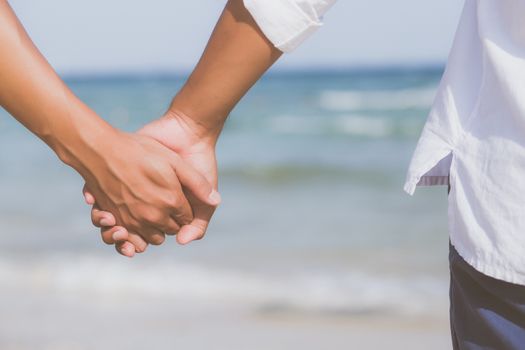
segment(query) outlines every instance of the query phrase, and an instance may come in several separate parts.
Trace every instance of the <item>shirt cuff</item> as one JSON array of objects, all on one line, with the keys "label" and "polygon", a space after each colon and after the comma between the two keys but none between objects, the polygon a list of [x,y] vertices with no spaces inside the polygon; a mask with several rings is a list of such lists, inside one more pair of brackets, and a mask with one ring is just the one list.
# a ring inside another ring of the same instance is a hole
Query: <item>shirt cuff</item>
[{"label": "shirt cuff", "polygon": [[291,52],[296,48],[317,30],[322,24],[321,19],[324,14],[337,0],[244,0],[244,4],[266,37],[272,42],[275,47],[284,52]]}]

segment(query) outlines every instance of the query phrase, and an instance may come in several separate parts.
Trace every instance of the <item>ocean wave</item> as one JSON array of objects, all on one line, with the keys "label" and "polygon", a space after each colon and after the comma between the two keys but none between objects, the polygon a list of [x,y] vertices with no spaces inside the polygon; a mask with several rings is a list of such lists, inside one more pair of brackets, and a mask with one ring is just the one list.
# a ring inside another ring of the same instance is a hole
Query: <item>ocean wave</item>
[{"label": "ocean wave", "polygon": [[314,117],[306,117],[298,115],[278,115],[268,119],[267,124],[268,129],[276,133],[291,134],[314,135],[323,133],[326,128],[327,123],[322,118]]},{"label": "ocean wave", "polygon": [[403,119],[397,120],[388,116],[381,117],[356,114],[345,114],[334,116],[323,116],[319,117],[309,116],[280,115],[269,119],[268,124],[268,128],[273,132],[285,134],[312,135],[344,135],[360,137],[377,138],[383,138],[391,136],[415,136],[419,131],[421,122]]},{"label": "ocean wave", "polygon": [[360,136],[376,137],[379,138],[393,135],[395,131],[395,125],[392,120],[385,118],[372,117],[355,115],[346,115],[337,117],[334,122],[335,122],[336,129],[345,134]]},{"label": "ocean wave", "polygon": [[333,90],[323,91],[319,97],[319,103],[322,108],[332,111],[342,111],[365,110],[372,111],[383,110],[394,110],[418,108],[423,108],[425,109],[430,107],[434,98],[436,91],[434,87],[430,88],[426,87],[421,89],[385,90],[363,91]]},{"label": "ocean wave", "polygon": [[268,308],[309,312],[357,314],[383,312],[403,314],[419,314],[433,312],[432,306],[446,299],[447,285],[441,281],[425,276],[399,277],[374,275],[360,271],[300,271],[293,274],[280,276],[271,272],[263,274],[231,269],[224,269],[167,260],[137,264],[121,264],[112,259],[90,256],[79,257],[61,256],[32,262],[4,260],[0,262],[0,278],[5,286],[12,288],[30,288],[34,290],[50,290],[56,293],[82,293],[90,295],[97,294],[117,298],[123,294],[135,294],[140,296],[193,301],[214,301],[251,304],[261,309]]}]

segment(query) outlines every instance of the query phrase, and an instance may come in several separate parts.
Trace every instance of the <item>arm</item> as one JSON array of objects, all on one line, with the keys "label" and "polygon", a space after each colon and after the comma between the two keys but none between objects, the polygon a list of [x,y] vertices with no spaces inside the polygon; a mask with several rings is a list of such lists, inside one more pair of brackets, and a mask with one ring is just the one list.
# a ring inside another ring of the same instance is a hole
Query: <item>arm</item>
[{"label": "arm", "polygon": [[[308,13],[304,13],[295,0],[244,0],[229,0],[211,36],[203,55],[185,84],[174,98],[168,111],[163,117],[147,125],[140,132],[156,139],[177,153],[194,168],[203,174],[212,185],[217,186],[217,173],[215,153],[215,146],[225,121],[232,109],[251,87],[280,57],[284,51],[291,51],[320,26],[319,18],[336,0],[316,0],[300,1],[304,4],[308,3]],[[195,218],[192,223],[182,228],[177,237],[178,242],[184,244],[203,237],[214,212],[214,208],[203,205],[189,195]],[[101,226],[100,219],[111,217],[109,212],[102,212],[95,209],[92,213],[92,220],[97,226]],[[119,227],[102,227],[102,238],[109,240],[114,232],[125,228]],[[116,248],[121,252],[131,248],[121,241]],[[270,18],[274,13],[286,13],[285,17]],[[88,193],[86,197],[89,203],[94,203],[94,198]],[[262,26],[257,24],[252,14],[255,14]],[[244,5],[247,4],[252,10],[251,14]],[[264,34],[260,28],[266,29]]]},{"label": "arm", "polygon": [[[113,133],[112,128],[78,100],[56,74],[32,43],[6,1],[0,0],[0,67],[0,104],[27,128],[49,145],[65,163],[77,163],[74,158],[98,138],[102,140]],[[74,166],[80,167],[81,163]]]},{"label": "arm", "polygon": [[[198,171],[216,188],[217,184],[217,171],[215,153],[215,146],[225,121],[232,109],[251,87],[282,54],[263,34],[241,0],[229,0],[211,36],[207,46],[200,60],[185,84],[173,100],[166,114],[160,119],[148,125],[138,133],[147,135],[157,140],[178,154],[190,165]],[[188,197],[195,217],[191,224],[185,226],[178,232],[177,241],[183,245],[204,236],[215,209],[190,195]],[[100,221],[105,218],[112,222],[111,212],[101,212],[95,207],[92,213],[92,220],[96,226],[104,226]],[[116,231],[125,229],[122,227],[102,227],[103,240],[110,241]],[[117,250],[125,255],[134,249],[124,239],[117,243]],[[92,205],[97,196],[88,192],[86,198]]]},{"label": "arm", "polygon": [[283,54],[264,36],[251,15],[244,6],[242,0],[230,0],[227,5],[219,21],[199,62],[186,83],[174,99],[170,107],[170,112],[176,115],[180,114],[188,117],[202,132],[201,136],[210,137],[212,141],[216,140],[229,113],[251,87],[278,59]]},{"label": "arm", "polygon": [[198,64],[185,85],[173,100],[170,111],[188,116],[212,136],[216,139],[228,114],[249,89],[284,52],[290,52],[296,48],[322,25],[321,18],[337,0],[229,0],[221,17]]},{"label": "arm", "polygon": [[[148,138],[122,133],[114,129],[87,107],[70,91],[35,47],[5,0],[0,0],[0,105],[52,148],[62,161],[76,169],[82,176],[96,195],[102,208],[112,211],[117,216],[117,221],[133,230],[141,230],[152,243],[160,242],[165,234],[160,230],[175,230],[192,219],[191,209],[184,197],[178,180],[173,169],[178,166],[179,178],[192,188],[197,196],[210,203],[217,203],[207,198],[213,189],[201,176],[181,162],[177,156],[158,143]],[[178,214],[179,222],[173,219]]]}]

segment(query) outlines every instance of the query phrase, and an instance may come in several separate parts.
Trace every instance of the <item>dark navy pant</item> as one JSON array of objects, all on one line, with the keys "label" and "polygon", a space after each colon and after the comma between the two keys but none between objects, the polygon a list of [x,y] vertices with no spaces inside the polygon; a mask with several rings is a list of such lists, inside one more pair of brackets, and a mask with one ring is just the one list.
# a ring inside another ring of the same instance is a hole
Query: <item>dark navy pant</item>
[{"label": "dark navy pant", "polygon": [[512,284],[489,277],[477,271],[462,259],[451,244],[449,257],[451,278],[450,289],[450,317],[453,347],[456,350],[479,350],[483,349],[504,350],[512,350],[525,349],[525,286]]}]

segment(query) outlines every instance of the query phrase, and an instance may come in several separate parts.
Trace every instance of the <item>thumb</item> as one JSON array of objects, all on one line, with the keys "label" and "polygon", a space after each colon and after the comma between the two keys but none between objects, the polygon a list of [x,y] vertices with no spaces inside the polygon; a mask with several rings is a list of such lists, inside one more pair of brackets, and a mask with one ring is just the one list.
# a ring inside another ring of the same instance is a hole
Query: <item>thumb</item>
[{"label": "thumb", "polygon": [[177,234],[176,239],[179,244],[185,245],[193,241],[202,239],[206,232],[207,228],[216,208],[202,205],[198,205],[197,207],[194,207],[194,217],[193,221],[189,224],[182,227]]},{"label": "thumb", "polygon": [[[210,206],[215,207],[219,205],[221,201],[221,197],[220,195],[207,180],[207,179],[187,163],[176,155],[173,159],[174,163],[173,167],[182,186],[194,196],[196,200],[205,203]],[[212,212],[208,219],[209,220],[213,214]]]}]

